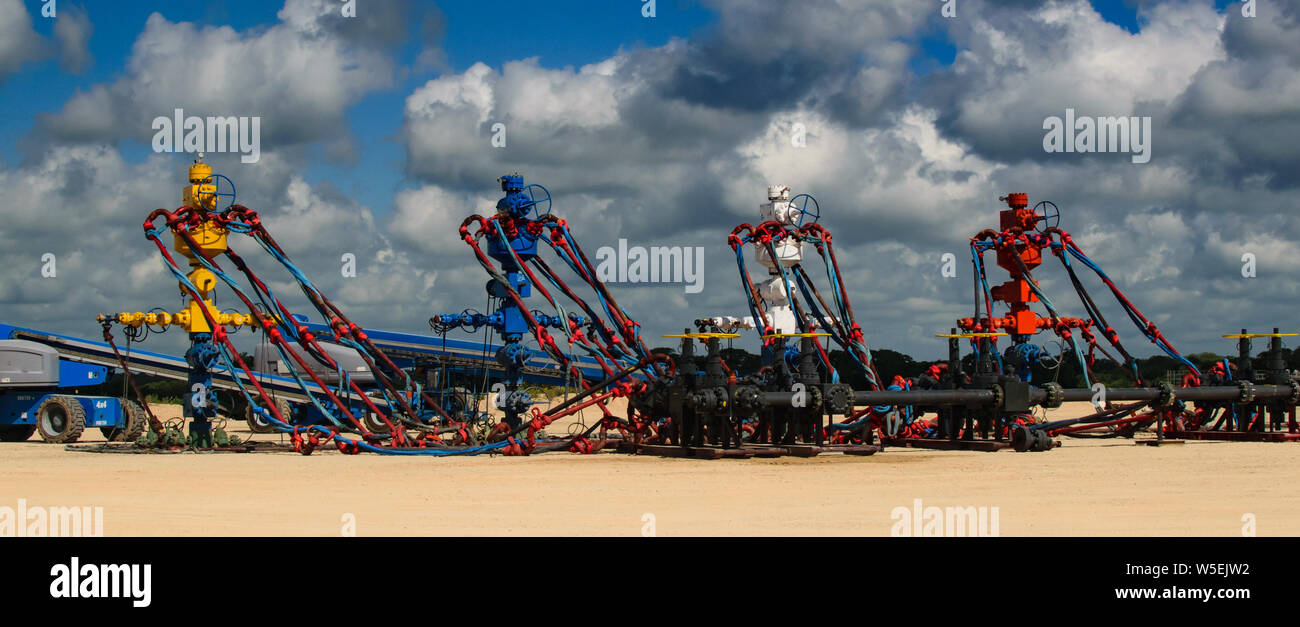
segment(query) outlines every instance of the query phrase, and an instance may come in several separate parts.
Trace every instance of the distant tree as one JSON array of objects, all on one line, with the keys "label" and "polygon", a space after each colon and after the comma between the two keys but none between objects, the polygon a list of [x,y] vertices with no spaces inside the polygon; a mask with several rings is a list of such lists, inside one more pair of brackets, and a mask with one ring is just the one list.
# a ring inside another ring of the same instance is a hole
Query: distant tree
[{"label": "distant tree", "polygon": [[1215,362],[1223,360],[1224,356],[1216,353],[1202,352],[1185,356],[1196,365],[1199,369],[1204,370],[1210,368]]},{"label": "distant tree", "polygon": [[[1067,388],[1086,388],[1082,370],[1074,352],[1068,349],[1061,353],[1053,353],[1047,361],[1035,364],[1031,371],[1031,381],[1036,384],[1054,381]],[[877,371],[887,386],[896,374],[911,379],[919,377],[931,364],[946,363],[946,360],[918,361],[909,355],[895,350],[882,348],[871,350]],[[1099,354],[1091,369],[1091,383],[1099,382],[1109,387],[1125,387],[1133,384],[1132,370]],[[1186,367],[1179,361],[1166,355],[1135,359],[1138,371],[1146,384],[1152,385],[1163,381],[1169,371],[1183,372]],[[866,389],[866,377],[857,363],[846,351],[829,350],[829,357],[842,382],[859,389]],[[760,355],[739,348],[724,348],[719,352],[735,374],[744,377],[757,371],[761,363]],[[1186,355],[1203,373],[1216,361],[1224,359],[1223,355],[1208,352]],[[969,375],[976,372],[975,354],[963,345],[962,370]],[[1300,351],[1282,349],[1289,368],[1300,369]],[[656,347],[650,352],[665,354],[679,362],[680,357],[676,349],[671,347]],[[705,351],[701,345],[693,369],[702,369]],[[1255,362],[1256,368],[1261,368],[1267,351],[1258,354]],[[1235,363],[1235,356],[1227,357]]]},{"label": "distant tree", "polygon": [[719,351],[722,358],[737,376],[744,376],[756,372],[760,366],[760,356],[741,349],[731,348],[724,348]]}]

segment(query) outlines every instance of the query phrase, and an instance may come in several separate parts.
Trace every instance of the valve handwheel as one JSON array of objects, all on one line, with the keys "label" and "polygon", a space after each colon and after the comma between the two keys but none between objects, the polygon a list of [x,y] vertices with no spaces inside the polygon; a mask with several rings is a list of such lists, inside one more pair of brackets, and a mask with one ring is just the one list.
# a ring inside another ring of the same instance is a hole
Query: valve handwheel
[{"label": "valve handwheel", "polygon": [[[819,205],[815,199],[809,194],[800,194],[790,199],[789,204],[790,208],[798,211],[798,217],[793,220],[793,225],[797,227],[803,227],[806,221],[810,224],[816,223],[820,217],[820,210]],[[807,221],[811,215],[811,222]]]},{"label": "valve handwheel", "polygon": [[478,329],[474,327],[469,323],[477,316],[481,315],[478,310],[471,308],[465,308],[460,315],[460,328],[468,334],[472,334],[476,333]]},{"label": "valve handwheel", "polygon": [[1050,201],[1045,200],[1036,204],[1034,208],[1034,212],[1038,217],[1036,221],[1035,228],[1039,233],[1044,233],[1049,229],[1059,227],[1060,217],[1060,211],[1056,204]]},{"label": "valve handwheel", "polygon": [[550,214],[552,205],[549,191],[543,186],[536,184],[529,184],[520,193],[528,198],[528,202],[520,206],[520,210],[526,218],[532,221],[540,220]]},{"label": "valve handwheel", "polygon": [[[230,201],[222,210],[228,209],[235,204],[236,192],[233,182],[227,177],[223,175],[214,173],[204,180],[205,183],[210,183],[214,185],[216,191],[206,193],[200,192],[199,196],[211,196],[217,199],[224,197],[229,197]],[[223,192],[221,181],[224,181],[229,188],[229,192]],[[217,204],[214,200],[214,209]]]}]

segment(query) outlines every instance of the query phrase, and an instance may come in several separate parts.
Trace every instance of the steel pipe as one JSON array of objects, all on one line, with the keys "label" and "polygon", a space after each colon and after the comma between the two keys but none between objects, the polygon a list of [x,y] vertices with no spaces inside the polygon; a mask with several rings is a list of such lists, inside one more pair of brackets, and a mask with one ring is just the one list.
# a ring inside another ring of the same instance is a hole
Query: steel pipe
[{"label": "steel pipe", "polygon": [[[951,390],[891,390],[855,391],[854,404],[858,406],[895,405],[933,406],[938,405],[990,405],[997,399],[992,389],[955,389]],[[1175,399],[1185,401],[1238,401],[1242,393],[1241,387],[1233,386],[1208,386],[1204,387],[1173,388]],[[1107,401],[1157,401],[1163,392],[1161,388],[1148,387],[1130,388],[1105,388],[1104,393]],[[1290,399],[1293,394],[1293,387],[1286,385],[1254,385],[1252,402],[1262,400],[1271,401]],[[1063,402],[1091,401],[1097,392],[1091,389],[1063,389]],[[788,405],[791,393],[770,392],[763,397],[766,403]],[[1040,388],[1030,389],[1029,399],[1039,405],[1047,399],[1047,390]],[[776,403],[778,395],[783,398],[781,403]]]},{"label": "steel pipe", "polygon": [[918,405],[922,406],[939,405],[970,405],[991,404],[995,399],[995,392],[990,389],[950,389],[946,390],[893,390],[854,391],[854,405],[859,406],[892,405]]}]

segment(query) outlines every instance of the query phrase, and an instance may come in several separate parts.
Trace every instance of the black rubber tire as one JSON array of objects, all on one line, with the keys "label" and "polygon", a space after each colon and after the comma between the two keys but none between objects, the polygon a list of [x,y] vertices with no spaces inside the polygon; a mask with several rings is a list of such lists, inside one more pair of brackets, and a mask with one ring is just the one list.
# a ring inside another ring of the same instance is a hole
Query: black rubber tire
[{"label": "black rubber tire", "polygon": [[75,443],[85,430],[85,412],[80,403],[74,397],[58,395],[48,397],[37,411],[37,428],[45,442],[58,443]]},{"label": "black rubber tire", "polygon": [[361,424],[367,428],[370,432],[378,434],[386,434],[390,432],[390,427],[373,412],[365,410],[360,418]]},{"label": "black rubber tire", "polygon": [[448,397],[451,399],[443,409],[451,416],[456,417],[457,413],[470,412],[475,408],[473,406],[476,399],[472,391],[467,388],[458,386],[450,388],[447,392]]},{"label": "black rubber tire", "polygon": [[106,440],[118,442],[124,441],[133,442],[142,436],[148,423],[147,415],[143,407],[136,401],[122,399],[123,410],[126,418],[126,424],[124,428],[112,427],[100,427],[101,432]]},{"label": "black rubber tire", "polygon": [[[251,405],[246,409],[245,418],[247,426],[252,433],[263,434],[275,433],[278,431],[273,424],[255,413]],[[288,401],[284,399],[279,399],[272,397],[282,417],[289,421],[292,414],[290,405]]]},{"label": "black rubber tire", "polygon": [[0,427],[0,442],[20,442],[28,440],[36,430],[36,425],[5,425]]}]

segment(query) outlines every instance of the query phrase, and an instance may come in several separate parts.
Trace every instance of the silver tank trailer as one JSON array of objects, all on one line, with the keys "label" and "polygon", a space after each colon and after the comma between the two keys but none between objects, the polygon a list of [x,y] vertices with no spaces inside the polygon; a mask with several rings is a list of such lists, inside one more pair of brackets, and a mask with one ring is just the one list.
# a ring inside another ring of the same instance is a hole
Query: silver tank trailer
[{"label": "silver tank trailer", "polygon": [[[360,386],[372,385],[375,381],[373,373],[357,351],[349,347],[336,344],[319,341],[320,345],[329,356],[348,373],[349,377]],[[286,363],[274,347],[266,344],[259,344],[254,352],[253,368],[262,373],[291,378],[293,371],[297,371],[307,381],[306,373],[295,363]],[[340,378],[337,371],[319,362],[303,352],[299,351],[303,358],[322,381],[328,384],[337,384]]]}]

